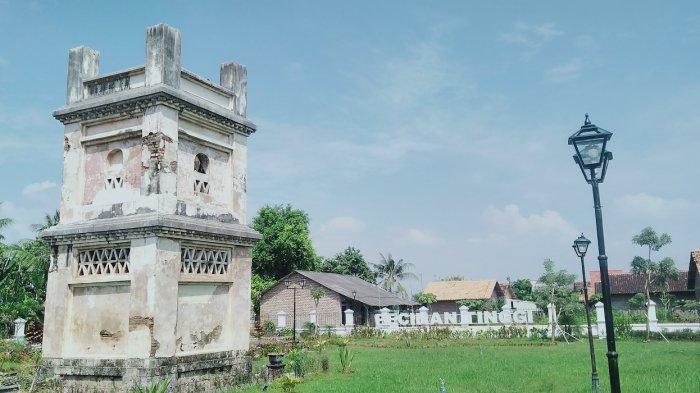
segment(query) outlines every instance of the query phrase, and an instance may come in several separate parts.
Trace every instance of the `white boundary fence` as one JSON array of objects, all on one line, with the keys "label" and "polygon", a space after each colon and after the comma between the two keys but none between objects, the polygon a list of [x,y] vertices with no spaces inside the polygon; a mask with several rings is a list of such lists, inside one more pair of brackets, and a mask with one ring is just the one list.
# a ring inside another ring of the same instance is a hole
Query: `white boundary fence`
[{"label": "white boundary fence", "polygon": [[[511,309],[505,306],[502,312],[470,312],[467,306],[461,306],[458,313],[429,314],[427,307],[421,307],[416,314],[402,311],[394,311],[384,308],[373,315],[373,324],[375,328],[387,332],[419,330],[435,328],[448,328],[455,331],[471,331],[475,333],[480,331],[497,330],[503,327],[515,326],[526,329],[526,334],[530,336],[532,328],[538,329],[551,337],[553,325],[556,336],[564,334],[562,328],[555,322],[556,312],[555,306],[551,304],[547,306],[549,325],[535,325],[533,316],[536,312]],[[320,332],[325,332],[329,329],[336,334],[342,335],[349,334],[354,328],[354,312],[348,308],[345,312],[346,325],[341,325],[338,314],[321,315],[313,311],[306,315],[297,315],[297,330],[303,329],[304,324],[308,322],[315,323]],[[675,332],[689,329],[693,331],[700,331],[700,323],[659,323],[656,316],[656,305],[652,300],[647,307],[647,311],[651,332]],[[595,320],[592,324],[592,334],[600,338],[605,338],[605,319],[602,302],[597,302],[595,306]],[[263,319],[262,323],[268,320],[274,322],[277,329],[291,328],[293,318],[282,310]],[[646,323],[631,324],[632,331],[646,331]]]}]

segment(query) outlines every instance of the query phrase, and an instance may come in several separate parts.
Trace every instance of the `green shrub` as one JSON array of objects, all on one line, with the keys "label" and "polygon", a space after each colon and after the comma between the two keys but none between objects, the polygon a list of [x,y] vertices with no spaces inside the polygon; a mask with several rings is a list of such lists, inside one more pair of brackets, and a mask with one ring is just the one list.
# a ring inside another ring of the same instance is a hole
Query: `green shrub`
[{"label": "green shrub", "polygon": [[625,338],[630,337],[632,331],[631,326],[632,320],[629,314],[623,313],[618,313],[614,317],[614,328],[616,337]]},{"label": "green shrub", "polygon": [[309,357],[307,353],[303,349],[295,348],[290,351],[285,357],[285,362],[289,368],[294,374],[297,377],[303,377],[309,369]]},{"label": "green shrub", "polygon": [[356,338],[362,338],[366,339],[371,338],[381,338],[386,334],[382,331],[374,328],[370,326],[357,326],[351,333],[351,337]]},{"label": "green shrub", "polygon": [[286,374],[275,382],[282,390],[283,392],[288,393],[293,393],[297,384],[301,383],[301,379],[291,374]]},{"label": "green shrub", "polygon": [[271,335],[275,333],[276,329],[276,328],[275,324],[271,321],[267,320],[269,321],[265,321],[262,325],[262,329],[266,334]]},{"label": "green shrub", "polygon": [[133,393],[167,393],[169,389],[170,384],[170,380],[163,380],[159,381],[155,381],[146,387],[140,387],[142,386],[137,387],[132,390]]},{"label": "green shrub", "polygon": [[312,338],[316,336],[317,330],[316,324],[315,324],[311,322],[305,322],[302,329],[303,329],[300,335],[303,339],[308,339]]},{"label": "green shrub", "polygon": [[[680,331],[668,332],[662,332],[663,336],[657,332],[651,332],[650,337],[651,340],[664,340],[664,336],[667,340],[674,341],[700,341],[700,331],[694,331],[690,329],[684,329]],[[634,331],[629,335],[634,338],[646,339],[646,331]]]},{"label": "green shrub", "polygon": [[323,355],[320,359],[321,370],[325,373],[329,371],[330,366],[329,359],[327,356]]},{"label": "green shrub", "polygon": [[0,363],[8,362],[19,363],[29,357],[31,353],[30,349],[25,342],[20,341],[16,340],[0,340]]},{"label": "green shrub", "polygon": [[339,355],[341,367],[341,373],[351,373],[351,366],[354,359],[355,355],[349,348],[347,345],[339,345]]}]

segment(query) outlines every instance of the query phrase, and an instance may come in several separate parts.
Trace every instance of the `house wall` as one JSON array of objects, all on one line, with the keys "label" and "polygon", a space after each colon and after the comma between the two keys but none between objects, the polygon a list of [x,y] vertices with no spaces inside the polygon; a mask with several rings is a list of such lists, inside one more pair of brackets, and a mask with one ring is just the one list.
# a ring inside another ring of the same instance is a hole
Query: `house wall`
[{"label": "house wall", "polygon": [[[315,309],[317,312],[318,326],[323,327],[329,325],[337,327],[342,325],[342,296],[299,274],[295,273],[289,277],[296,285],[302,277],[306,279],[306,288],[296,290],[296,305],[297,325],[298,329],[309,320],[309,312]],[[287,327],[291,328],[293,319],[293,289],[287,289],[283,281],[277,284],[262,295],[260,305],[260,318],[261,322],[271,321],[277,324],[276,313],[283,310],[286,314],[286,321]],[[320,299],[317,306],[315,301],[311,295],[311,291],[315,288],[322,288],[326,294]]]},{"label": "house wall", "polygon": [[[616,295],[612,295],[612,305],[614,309],[623,310],[628,310],[630,309],[628,301],[635,295],[633,294],[620,294]],[[694,298],[694,294],[689,291],[687,292],[680,292],[672,293],[675,297],[676,300],[691,300]],[[659,294],[651,294],[652,300],[657,304],[657,308],[661,306],[662,303],[658,295]]]}]

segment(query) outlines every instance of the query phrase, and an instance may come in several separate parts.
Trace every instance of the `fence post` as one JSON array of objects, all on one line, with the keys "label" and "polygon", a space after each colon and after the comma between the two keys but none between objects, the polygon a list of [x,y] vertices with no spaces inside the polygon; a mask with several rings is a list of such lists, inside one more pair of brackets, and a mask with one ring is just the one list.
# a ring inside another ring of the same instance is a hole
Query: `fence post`
[{"label": "fence post", "polygon": [[428,313],[429,309],[425,306],[421,306],[418,311],[419,311],[420,326],[421,325],[425,325],[425,326],[429,325],[429,318]]},{"label": "fence post", "polygon": [[286,328],[286,312],[279,310],[276,315],[277,317],[277,327],[278,329],[282,329]]},{"label": "fence post", "polygon": [[351,329],[354,327],[354,310],[351,309],[347,309],[344,311],[345,315],[345,327]]},{"label": "fence post", "polygon": [[460,319],[460,325],[463,326],[467,326],[471,323],[468,313],[469,309],[467,305],[463,305],[459,307]]},{"label": "fence post", "polygon": [[380,309],[380,327],[385,328],[389,327],[390,323],[390,314],[389,316],[390,311],[388,308],[384,307],[385,308]]},{"label": "fence post", "polygon": [[647,304],[647,316],[649,323],[650,331],[655,331],[653,332],[659,331],[658,321],[657,317],[656,308],[656,303],[652,300],[650,299]]},{"label": "fence post", "polygon": [[602,302],[598,302],[595,304],[596,312],[597,331],[599,339],[602,339],[606,337],[605,319],[604,312],[604,306]]},{"label": "fence post", "polygon": [[309,313],[309,322],[315,325],[317,324],[317,314],[316,310],[311,310]]},{"label": "fence post", "polygon": [[25,336],[25,329],[27,320],[26,320],[22,318],[17,318],[14,322],[14,333],[13,337],[18,340],[24,340]]},{"label": "fence post", "polygon": [[553,303],[549,303],[547,306],[548,312],[548,317],[550,329],[550,337],[555,337],[556,335],[556,328],[557,322],[556,311],[556,307]]}]

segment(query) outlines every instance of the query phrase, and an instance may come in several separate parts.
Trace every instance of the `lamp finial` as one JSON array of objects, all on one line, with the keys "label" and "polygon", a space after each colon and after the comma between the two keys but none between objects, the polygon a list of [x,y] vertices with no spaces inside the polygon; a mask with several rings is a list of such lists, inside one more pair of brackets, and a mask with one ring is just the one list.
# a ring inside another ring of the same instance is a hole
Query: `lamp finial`
[{"label": "lamp finial", "polygon": [[584,125],[590,125],[591,123],[589,119],[589,114],[587,113],[586,112],[585,117]]}]

